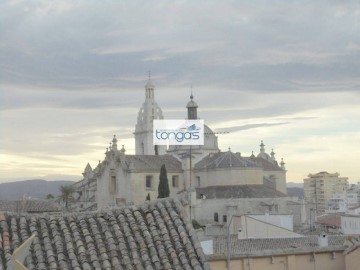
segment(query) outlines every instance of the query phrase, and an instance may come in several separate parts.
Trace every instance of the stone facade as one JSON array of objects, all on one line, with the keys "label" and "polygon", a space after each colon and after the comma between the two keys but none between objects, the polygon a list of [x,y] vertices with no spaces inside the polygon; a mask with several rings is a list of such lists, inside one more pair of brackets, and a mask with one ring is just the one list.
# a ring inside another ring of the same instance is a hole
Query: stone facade
[{"label": "stone facade", "polygon": [[[94,170],[88,164],[83,174],[85,178],[74,185],[77,190],[74,195],[75,200],[72,204],[75,209],[93,209],[96,205],[98,209],[116,206],[143,202],[149,195],[151,199],[156,199],[159,179],[160,167],[164,164],[167,170],[171,197],[181,193],[192,193],[195,187],[205,187],[219,185],[265,185],[286,194],[286,172],[283,161],[279,166],[272,151],[271,156],[266,152],[262,141],[259,156],[241,157],[239,153],[234,153],[230,150],[222,153],[218,147],[218,139],[215,133],[205,124],[204,145],[198,146],[170,146],[166,154],[163,148],[155,148],[152,141],[153,119],[163,119],[163,113],[154,98],[154,86],[150,79],[145,86],[145,101],[139,112],[135,132],[135,155],[127,155],[124,146],[118,150],[118,141],[115,135],[110,146],[106,151],[104,160],[100,162]],[[191,94],[191,99],[187,106],[189,119],[198,119],[197,111],[198,107]]]}]

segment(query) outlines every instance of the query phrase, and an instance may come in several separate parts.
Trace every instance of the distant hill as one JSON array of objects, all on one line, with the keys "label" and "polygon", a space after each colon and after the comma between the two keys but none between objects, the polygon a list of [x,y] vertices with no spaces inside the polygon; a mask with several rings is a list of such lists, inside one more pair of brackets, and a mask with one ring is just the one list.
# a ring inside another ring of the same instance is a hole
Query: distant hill
[{"label": "distant hill", "polygon": [[288,196],[295,197],[304,198],[304,192],[303,183],[301,183],[287,182],[287,192]]},{"label": "distant hill", "polygon": [[304,184],[302,183],[288,182],[287,181],[286,186],[289,188],[295,187],[302,188],[303,188]]},{"label": "distant hill", "polygon": [[288,196],[295,197],[303,198],[304,196],[304,189],[299,187],[289,187],[288,186],[287,191]]},{"label": "distant hill", "polygon": [[73,181],[66,181],[62,180],[54,181],[48,181],[40,179],[33,179],[35,180],[30,180],[2,183],[0,185],[0,200],[18,200],[23,198],[23,196],[41,199],[44,199],[49,194],[56,196],[60,195],[60,187],[64,185],[73,184]]}]

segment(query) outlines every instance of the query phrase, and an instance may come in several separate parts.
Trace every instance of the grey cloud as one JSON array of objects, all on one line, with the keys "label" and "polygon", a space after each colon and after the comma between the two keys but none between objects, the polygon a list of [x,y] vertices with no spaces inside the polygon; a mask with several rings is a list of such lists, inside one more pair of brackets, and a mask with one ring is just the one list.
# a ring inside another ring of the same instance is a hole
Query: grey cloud
[{"label": "grey cloud", "polygon": [[[56,2],[52,5],[42,2],[33,1],[10,5],[6,1],[2,6],[5,15],[0,17],[1,25],[6,25],[0,32],[3,41],[0,46],[2,83],[13,83],[46,87],[56,86],[65,89],[83,89],[136,87],[133,83],[118,78],[136,75],[143,75],[150,69],[157,73],[165,74],[164,81],[168,84],[186,79],[197,84],[210,83],[214,85],[259,91],[286,91],[299,88],[290,84],[292,80],[305,81],[317,80],[324,82],[334,77],[341,78],[345,76],[352,78],[358,77],[359,63],[354,57],[358,57],[357,50],[343,54],[349,43],[358,44],[360,40],[357,29],[353,27],[359,7],[354,1],[345,4],[318,2],[294,2],[268,5],[264,2],[249,3],[237,2],[214,3],[207,5],[190,2],[180,2],[175,5],[160,2],[156,4],[133,2],[125,4],[81,1],[76,3],[69,1]],[[329,91],[324,87],[321,91]]]},{"label": "grey cloud", "polygon": [[213,131],[215,132],[237,132],[239,131],[253,129],[261,127],[267,127],[283,125],[289,124],[289,122],[283,122],[281,123],[266,123],[252,124],[237,126],[228,127],[224,128],[218,128]]}]

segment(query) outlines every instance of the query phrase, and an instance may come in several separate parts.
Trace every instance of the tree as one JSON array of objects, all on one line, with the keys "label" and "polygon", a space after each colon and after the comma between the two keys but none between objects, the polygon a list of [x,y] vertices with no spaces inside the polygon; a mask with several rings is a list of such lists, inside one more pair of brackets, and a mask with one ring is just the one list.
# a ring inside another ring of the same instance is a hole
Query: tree
[{"label": "tree", "polygon": [[150,195],[150,193],[148,193],[146,197],[146,200],[144,201],[150,201],[151,200]]},{"label": "tree", "polygon": [[54,199],[54,195],[52,194],[48,194],[46,197],[47,201],[48,200]]},{"label": "tree", "polygon": [[69,200],[70,201],[72,193],[75,192],[75,189],[73,185],[64,185],[60,187],[61,195],[62,198],[65,203],[65,206],[68,211]]},{"label": "tree", "polygon": [[170,192],[169,187],[168,181],[166,168],[164,164],[161,167],[159,179],[158,194],[158,198],[164,198],[169,197]]}]

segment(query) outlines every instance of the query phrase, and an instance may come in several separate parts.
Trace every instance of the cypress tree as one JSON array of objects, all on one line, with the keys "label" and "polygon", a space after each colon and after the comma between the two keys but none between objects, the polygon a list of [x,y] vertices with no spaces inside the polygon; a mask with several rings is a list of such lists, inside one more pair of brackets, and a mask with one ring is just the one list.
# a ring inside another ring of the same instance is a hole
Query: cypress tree
[{"label": "cypress tree", "polygon": [[146,197],[146,200],[144,201],[150,201],[151,200],[150,195],[150,193],[148,193]]},{"label": "cypress tree", "polygon": [[161,167],[159,179],[158,192],[158,198],[164,198],[169,197],[170,192],[169,187],[168,181],[166,168],[164,164]]}]

